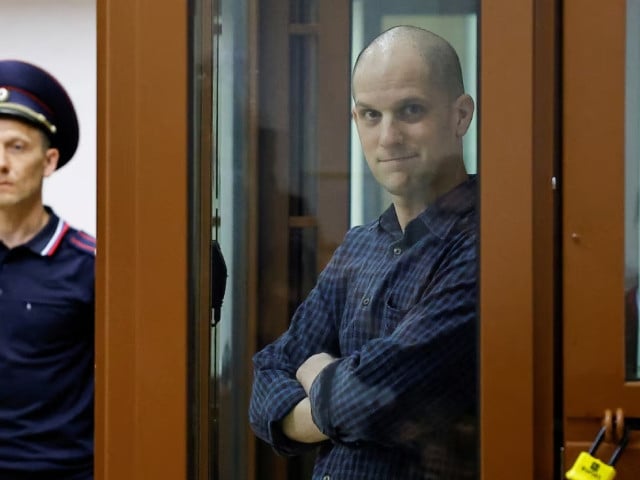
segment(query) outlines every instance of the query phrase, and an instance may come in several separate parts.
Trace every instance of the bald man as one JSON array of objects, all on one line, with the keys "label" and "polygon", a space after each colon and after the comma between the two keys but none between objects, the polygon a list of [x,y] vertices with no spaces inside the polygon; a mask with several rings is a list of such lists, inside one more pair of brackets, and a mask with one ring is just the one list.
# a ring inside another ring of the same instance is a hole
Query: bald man
[{"label": "bald man", "polygon": [[307,298],[297,310],[286,333],[254,356],[254,379],[249,418],[255,433],[283,455],[295,455],[313,447],[318,451],[312,479],[371,480],[477,479],[476,456],[477,343],[476,332],[477,256],[476,179],[468,175],[464,166],[462,140],[473,117],[474,101],[464,93],[460,64],[456,52],[443,38],[417,27],[399,26],[382,33],[360,53],[353,71],[353,117],[368,166],[379,183],[390,194],[392,203],[378,219],[350,230]]}]

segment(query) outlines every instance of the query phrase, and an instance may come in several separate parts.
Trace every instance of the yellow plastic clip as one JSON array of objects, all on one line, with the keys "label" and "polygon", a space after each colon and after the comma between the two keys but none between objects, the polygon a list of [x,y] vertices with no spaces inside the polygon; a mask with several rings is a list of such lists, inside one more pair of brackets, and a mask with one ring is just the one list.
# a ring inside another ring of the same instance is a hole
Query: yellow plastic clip
[{"label": "yellow plastic clip", "polygon": [[566,479],[571,480],[614,480],[616,473],[614,466],[625,447],[628,441],[628,431],[625,429],[622,437],[611,457],[609,462],[605,463],[594,456],[606,433],[607,427],[603,426],[600,430],[589,451],[590,452],[581,452],[572,468],[565,475]]},{"label": "yellow plastic clip", "polygon": [[581,452],[572,468],[566,473],[566,478],[570,480],[613,480],[616,474],[616,472],[613,466],[608,465],[586,452]]}]

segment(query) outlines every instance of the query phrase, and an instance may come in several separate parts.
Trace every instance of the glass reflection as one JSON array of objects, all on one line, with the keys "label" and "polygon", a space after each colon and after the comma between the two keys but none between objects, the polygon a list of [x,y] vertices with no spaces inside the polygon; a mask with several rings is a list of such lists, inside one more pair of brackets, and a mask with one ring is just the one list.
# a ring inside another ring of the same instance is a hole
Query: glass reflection
[{"label": "glass reflection", "polygon": [[625,368],[627,380],[637,380],[640,376],[640,332],[638,326],[638,307],[640,300],[638,288],[640,253],[639,235],[640,225],[640,63],[640,0],[628,0],[627,5],[626,54],[625,139],[625,202],[625,309],[626,315]]}]

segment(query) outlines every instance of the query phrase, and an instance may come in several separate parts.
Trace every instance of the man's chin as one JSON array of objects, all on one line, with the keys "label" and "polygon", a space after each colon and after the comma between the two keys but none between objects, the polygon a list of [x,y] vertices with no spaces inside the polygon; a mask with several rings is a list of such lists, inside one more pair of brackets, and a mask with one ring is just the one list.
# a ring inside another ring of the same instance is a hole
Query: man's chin
[{"label": "man's chin", "polygon": [[16,196],[3,194],[0,191],[0,209],[5,209],[15,207],[18,203],[18,199],[14,197]]}]

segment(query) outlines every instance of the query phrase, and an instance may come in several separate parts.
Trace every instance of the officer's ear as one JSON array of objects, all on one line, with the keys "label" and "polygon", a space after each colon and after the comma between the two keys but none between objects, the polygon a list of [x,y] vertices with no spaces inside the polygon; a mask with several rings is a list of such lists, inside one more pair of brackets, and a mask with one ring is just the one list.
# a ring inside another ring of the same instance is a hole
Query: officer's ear
[{"label": "officer's ear", "polygon": [[45,156],[44,163],[45,161],[44,176],[46,177],[50,176],[56,169],[57,167],[60,155],[59,154],[59,150],[56,148],[48,148],[45,152]]}]

